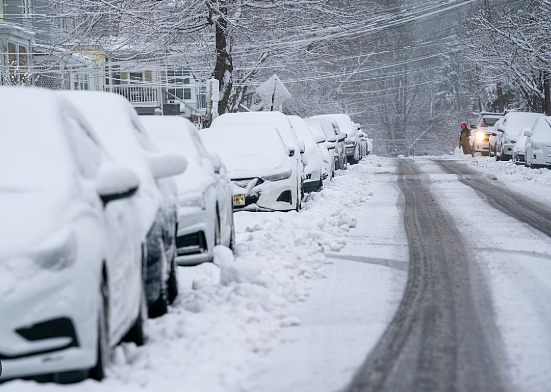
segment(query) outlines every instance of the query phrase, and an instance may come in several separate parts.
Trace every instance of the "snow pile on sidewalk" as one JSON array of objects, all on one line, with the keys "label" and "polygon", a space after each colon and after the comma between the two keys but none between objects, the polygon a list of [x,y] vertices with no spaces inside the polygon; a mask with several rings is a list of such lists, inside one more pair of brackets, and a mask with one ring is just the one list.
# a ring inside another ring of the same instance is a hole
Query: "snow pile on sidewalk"
[{"label": "snow pile on sidewalk", "polygon": [[356,226],[355,213],[361,204],[371,197],[369,176],[383,170],[377,163],[377,156],[369,159],[340,173],[322,192],[308,195],[302,212],[276,213],[258,213],[242,212],[235,214],[237,240],[236,259],[228,249],[221,247],[216,249],[215,264],[206,264],[192,268],[180,268],[181,294],[166,316],[146,322],[148,341],[142,348],[128,343],[117,347],[107,379],[101,383],[90,381],[71,386],[61,387],[53,384],[39,385],[31,382],[15,381],[2,386],[6,390],[39,390],[120,391],[152,390],[157,391],[229,392],[255,389],[246,381],[253,365],[261,356],[282,344],[282,329],[298,325],[301,321],[288,315],[286,311],[289,305],[307,299],[313,281],[324,277],[325,264],[329,263],[323,253],[340,251],[346,244],[347,231]]},{"label": "snow pile on sidewalk", "polygon": [[470,159],[470,165],[480,169],[485,173],[494,175],[503,180],[508,178],[515,179],[515,177],[524,180],[528,180],[534,184],[547,187],[551,186],[551,170],[545,168],[537,169],[533,169],[526,167],[523,165],[518,165],[510,161],[495,161],[495,159],[486,157],[476,157]]}]

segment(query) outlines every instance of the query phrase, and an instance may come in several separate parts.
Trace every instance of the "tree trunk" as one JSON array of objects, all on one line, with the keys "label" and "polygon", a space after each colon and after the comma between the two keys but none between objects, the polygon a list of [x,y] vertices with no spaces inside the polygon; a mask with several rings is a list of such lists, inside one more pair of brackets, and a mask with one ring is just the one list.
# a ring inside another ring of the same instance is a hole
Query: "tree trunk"
[{"label": "tree trunk", "polygon": [[220,7],[212,19],[215,25],[216,33],[216,63],[214,73],[214,77],[219,81],[220,91],[220,99],[218,109],[218,113],[221,115],[226,112],[233,85],[233,67],[231,51],[228,34],[227,7]]},{"label": "tree trunk", "polygon": [[502,86],[500,82],[498,82],[497,85],[498,104],[498,107],[499,113],[503,113],[504,111],[504,100]]}]

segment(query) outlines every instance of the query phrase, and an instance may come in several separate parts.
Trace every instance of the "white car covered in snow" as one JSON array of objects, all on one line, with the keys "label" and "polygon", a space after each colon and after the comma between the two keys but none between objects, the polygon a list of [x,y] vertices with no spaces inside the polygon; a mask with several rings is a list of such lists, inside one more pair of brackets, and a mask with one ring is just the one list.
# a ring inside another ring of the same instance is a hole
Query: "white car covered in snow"
[{"label": "white car covered in snow", "polygon": [[[510,160],[513,156],[513,150],[522,132],[527,128],[531,128],[539,117],[543,117],[543,114],[522,112],[512,112],[507,114],[501,119],[496,124],[491,135],[495,137],[495,145],[493,149],[496,160]],[[492,148],[492,139],[490,142],[490,148]]]},{"label": "white car covered in snow", "polygon": [[161,153],[151,140],[132,105],[123,97],[117,94],[85,91],[61,92],[72,101],[83,113],[111,155],[124,164],[136,171],[140,179],[140,186],[135,198],[141,220],[140,228],[147,248],[147,262],[146,285],[150,317],[156,317],[166,313],[170,302],[174,299],[178,291],[177,280],[177,267],[175,263],[175,237],[177,221],[177,211],[175,195],[172,191],[168,178],[184,172],[187,162],[183,155]]},{"label": "white car covered in snow", "polygon": [[177,153],[184,154],[189,162],[185,173],[176,177],[178,190],[178,226],[176,242],[177,248],[177,261],[179,265],[195,265],[213,260],[214,246],[223,245],[233,249],[235,242],[235,231],[234,227],[231,183],[226,173],[226,168],[217,155],[208,153],[203,144],[194,125],[189,121],[180,117],[166,116],[145,116],[141,119],[154,141],[162,151],[169,153]]},{"label": "white car covered in snow", "polygon": [[299,138],[305,142],[305,154],[308,163],[304,168],[304,181],[303,185],[305,193],[320,191],[323,186],[323,181],[329,178],[327,174],[324,175],[324,161],[322,153],[317,143],[325,143],[325,137],[316,137],[316,139],[303,119],[297,116],[288,116]]},{"label": "white car covered in snow", "polygon": [[142,325],[147,314],[143,276],[145,272],[144,246],[134,195],[140,185],[140,179],[134,171],[114,160],[103,147],[93,130],[75,107],[61,95],[46,90],[2,87],[0,91],[0,115],[2,122],[0,149],[0,164],[2,168],[0,179],[0,358],[2,362],[2,379],[30,377],[61,382],[78,381],[88,376],[103,379],[112,347],[125,337],[140,345],[144,339]]},{"label": "white car covered in snow", "polygon": [[335,169],[342,170],[346,170],[348,161],[347,160],[344,142],[346,138],[346,133],[341,133],[335,120],[328,118],[310,118],[306,120],[307,125],[317,133],[323,132],[326,137],[326,146],[330,149],[334,148],[333,152]]},{"label": "white car covered in snow", "polygon": [[295,147],[286,145],[277,129],[273,126],[265,125],[252,125],[254,126],[224,127],[212,127],[201,131],[201,137],[208,150],[219,154],[226,166],[233,185],[233,204],[235,210],[287,211],[300,209],[301,201],[300,178],[301,174],[298,170],[295,158],[296,154]]},{"label": "white car covered in snow", "polygon": [[347,114],[332,114],[328,115],[315,116],[311,119],[322,118],[328,118],[332,119],[337,122],[340,131],[346,133],[347,136],[344,143],[345,145],[345,150],[348,162],[348,163],[352,164],[356,164],[362,159],[360,148],[360,139],[355,125]]},{"label": "white car covered in snow", "polygon": [[244,113],[227,113],[215,119],[210,128],[223,127],[233,127],[246,126],[256,124],[260,125],[275,126],[280,134],[283,141],[289,149],[293,149],[296,153],[292,158],[296,161],[297,171],[299,174],[299,188],[301,191],[301,195],[303,195],[302,183],[305,177],[303,168],[308,164],[305,154],[305,143],[299,138],[288,117],[280,112],[248,112]]},{"label": "white car covered in snow", "polygon": [[550,167],[551,165],[551,116],[540,116],[536,122],[530,130],[524,132],[524,134],[527,139],[525,145],[525,165],[531,167],[543,167],[541,166]]}]

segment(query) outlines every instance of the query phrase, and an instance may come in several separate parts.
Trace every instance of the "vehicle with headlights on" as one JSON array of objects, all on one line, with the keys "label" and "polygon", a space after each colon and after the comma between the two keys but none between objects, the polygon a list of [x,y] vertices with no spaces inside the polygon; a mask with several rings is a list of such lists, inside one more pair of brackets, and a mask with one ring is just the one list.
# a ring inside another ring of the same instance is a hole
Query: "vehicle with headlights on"
[{"label": "vehicle with headlights on", "polygon": [[471,153],[473,157],[477,154],[486,155],[486,156],[490,155],[489,142],[494,126],[500,119],[504,115],[493,113],[483,113],[476,125],[471,125],[471,134],[470,141]]},{"label": "vehicle with headlights on", "polygon": [[0,150],[0,217],[0,358],[2,362],[2,380],[24,377],[65,383],[79,381],[87,377],[103,379],[113,347],[124,338],[140,345],[144,342],[143,323],[147,317],[144,281],[145,261],[143,238],[139,229],[139,211],[135,205],[135,195],[141,184],[137,174],[111,157],[83,116],[69,100],[54,92],[39,89],[0,87],[0,116],[2,123]]},{"label": "vehicle with headlights on", "polygon": [[178,223],[176,243],[177,251],[176,261],[179,265],[188,266],[212,261],[214,246],[223,245],[233,249],[235,242],[235,234],[232,203],[232,188],[225,166],[218,155],[209,153],[202,142],[197,130],[191,122],[183,118],[171,116],[145,116],[141,118],[154,141],[162,151],[166,152],[183,154],[188,160],[188,166],[184,174],[176,177],[178,192]]},{"label": "vehicle with headlights on", "polygon": [[212,127],[201,131],[200,135],[206,147],[210,151],[218,154],[226,165],[229,176],[233,184],[233,204],[235,210],[256,211],[282,211],[299,210],[301,197],[300,182],[300,173],[297,168],[295,157],[297,153],[294,146],[286,145],[277,128],[273,126],[260,124],[235,127]]},{"label": "vehicle with headlights on", "polygon": [[523,133],[526,137],[525,150],[525,165],[532,168],[543,167],[551,167],[551,116],[540,116],[531,129]]}]

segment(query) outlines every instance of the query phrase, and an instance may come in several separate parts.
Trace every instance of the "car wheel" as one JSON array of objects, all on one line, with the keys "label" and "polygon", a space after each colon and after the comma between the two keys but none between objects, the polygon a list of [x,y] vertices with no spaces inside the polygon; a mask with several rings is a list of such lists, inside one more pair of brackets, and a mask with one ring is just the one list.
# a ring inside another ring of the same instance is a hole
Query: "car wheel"
[{"label": "car wheel", "polygon": [[95,366],[90,370],[89,375],[93,379],[100,381],[105,377],[105,370],[109,360],[108,317],[109,293],[108,285],[104,277],[100,286],[100,296],[99,294],[100,308],[98,314],[98,328],[97,351],[97,361]]},{"label": "car wheel", "polygon": [[169,276],[167,283],[167,288],[168,298],[169,304],[173,304],[173,303],[178,295],[178,282],[177,277],[178,267],[175,261],[175,257],[173,257],[171,263],[171,268]]},{"label": "car wheel", "polygon": [[[142,262],[142,270],[140,307],[138,316],[135,322],[126,335],[122,341],[129,342],[134,342],[138,346],[142,346],[145,342],[145,337],[143,325],[147,316],[148,312],[145,284],[145,279],[146,269],[145,265],[146,261],[144,260]],[[141,259],[145,259],[145,255],[144,254]]]},{"label": "car wheel", "polygon": [[233,215],[232,217],[232,222],[231,233],[229,247],[233,252],[235,249],[235,226],[233,218]]},{"label": "car wheel", "polygon": [[216,208],[215,228],[214,238],[214,242],[215,246],[221,245],[221,226],[220,219],[219,215],[218,208]]},{"label": "car wheel", "polygon": [[[161,274],[160,290],[158,298],[155,302],[149,305],[149,309],[148,314],[150,318],[156,318],[168,313],[169,298],[167,281],[164,280],[164,273]],[[164,268],[168,263],[166,259],[166,254],[164,244],[162,240],[159,240],[159,244],[161,255],[161,264]]]}]

